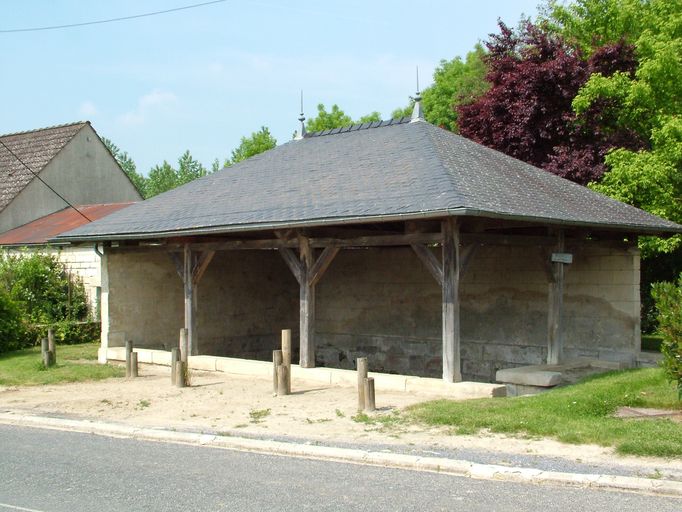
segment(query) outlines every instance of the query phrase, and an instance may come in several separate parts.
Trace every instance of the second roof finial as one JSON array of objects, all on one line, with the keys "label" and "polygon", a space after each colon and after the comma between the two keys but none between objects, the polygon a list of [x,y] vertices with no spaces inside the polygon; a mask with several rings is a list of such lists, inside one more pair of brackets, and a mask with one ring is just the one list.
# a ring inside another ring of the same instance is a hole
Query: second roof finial
[{"label": "second roof finial", "polygon": [[416,68],[416,74],[417,90],[414,99],[414,104],[413,111],[411,117],[411,122],[419,121],[423,121],[424,119],[421,103],[422,97],[419,88],[419,80],[418,65]]},{"label": "second roof finial", "polygon": [[298,119],[301,123],[301,127],[300,132],[297,133],[295,137],[296,141],[304,138],[306,134],[305,125],[305,118],[303,106],[303,92],[301,89],[300,100],[300,115]]}]

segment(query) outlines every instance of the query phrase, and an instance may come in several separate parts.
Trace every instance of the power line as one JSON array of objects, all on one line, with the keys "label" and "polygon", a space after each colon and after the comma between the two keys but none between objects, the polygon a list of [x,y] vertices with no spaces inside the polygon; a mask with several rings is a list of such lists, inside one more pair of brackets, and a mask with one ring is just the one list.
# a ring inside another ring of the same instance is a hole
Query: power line
[{"label": "power line", "polygon": [[61,199],[70,207],[73,209],[89,222],[92,222],[92,219],[88,218],[84,213],[79,210],[48,184],[36,173],[17,155],[6,145],[2,139],[0,139],[0,144],[19,162],[32,174]]},{"label": "power line", "polygon": [[78,23],[38,27],[11,29],[0,29],[0,33],[8,33],[29,32],[53,30],[71,28],[92,25],[123,21],[140,18],[153,16],[202,7],[209,5],[225,2],[229,0],[214,0],[211,1],[184,6],[165,10],[157,11],[135,15],[84,22]]}]

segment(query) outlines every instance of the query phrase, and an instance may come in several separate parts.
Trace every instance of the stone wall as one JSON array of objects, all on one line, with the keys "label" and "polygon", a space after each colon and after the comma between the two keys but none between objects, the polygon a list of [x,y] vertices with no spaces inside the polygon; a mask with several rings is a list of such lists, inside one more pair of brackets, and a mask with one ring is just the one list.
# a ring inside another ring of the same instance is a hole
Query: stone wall
[{"label": "stone wall", "polygon": [[[317,365],[352,369],[357,356],[368,356],[373,370],[427,376],[441,376],[441,290],[410,248],[342,250],[316,288]],[[464,379],[491,381],[499,368],[543,363],[546,358],[548,283],[543,259],[548,257],[537,248],[483,247],[474,255],[461,283],[462,362]],[[217,253],[198,288],[198,327],[200,352],[206,354],[268,359],[278,343],[281,328],[293,328],[294,346],[297,350],[298,285],[278,254],[272,251],[239,251]],[[582,356],[632,363],[639,350],[639,256],[636,250],[623,248],[614,249],[594,243],[574,251],[574,263],[567,269],[565,291],[565,352],[567,359]],[[181,283],[167,254],[109,254],[108,299],[109,331],[127,331],[138,343],[150,348],[169,348],[177,343],[178,330],[183,325],[183,300]]]}]

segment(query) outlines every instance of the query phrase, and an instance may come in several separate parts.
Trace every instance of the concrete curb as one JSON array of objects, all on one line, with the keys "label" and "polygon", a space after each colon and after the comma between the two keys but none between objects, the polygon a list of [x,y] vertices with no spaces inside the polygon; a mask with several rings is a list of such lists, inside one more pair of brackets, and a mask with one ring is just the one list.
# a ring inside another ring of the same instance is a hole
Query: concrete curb
[{"label": "concrete curb", "polygon": [[546,471],[530,468],[521,468],[480,464],[463,460],[369,451],[365,450],[292,443],[168,430],[156,428],[143,428],[84,420],[73,420],[0,412],[0,424],[29,427],[61,430],[132,439],[195,445],[250,452],[277,455],[413,470],[435,472],[476,479],[595,488],[678,497],[682,497],[682,482],[612,475],[566,473]]}]

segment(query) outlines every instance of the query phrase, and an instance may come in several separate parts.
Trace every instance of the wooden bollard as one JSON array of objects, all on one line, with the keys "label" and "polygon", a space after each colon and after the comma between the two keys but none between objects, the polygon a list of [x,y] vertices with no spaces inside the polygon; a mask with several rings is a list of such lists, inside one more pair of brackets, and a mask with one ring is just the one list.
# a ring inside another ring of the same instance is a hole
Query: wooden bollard
[{"label": "wooden bollard", "polygon": [[274,350],[273,353],[273,395],[278,395],[279,368],[283,363],[283,354],[281,350]]},{"label": "wooden bollard", "polygon": [[176,371],[176,367],[179,360],[179,348],[171,348],[171,384],[174,385],[176,384],[176,378],[177,376]]},{"label": "wooden bollard", "polygon": [[365,357],[358,357],[357,360],[358,386],[358,410],[361,411],[365,409],[365,380],[368,375],[368,359]]},{"label": "wooden bollard", "polygon": [[180,388],[186,387],[186,363],[181,360],[177,362],[175,370],[176,370],[176,386]]},{"label": "wooden bollard", "polygon": [[51,367],[53,364],[53,355],[51,351],[48,350],[42,353],[42,359],[44,367],[47,368]]},{"label": "wooden bollard", "polygon": [[368,412],[374,411],[376,407],[375,404],[375,391],[374,378],[369,377],[364,379],[364,387],[365,401],[364,410]]},{"label": "wooden bollard", "polygon": [[126,376],[127,378],[131,377],[131,356],[133,349],[133,344],[132,340],[126,340],[125,344],[125,348]]},{"label": "wooden bollard", "polygon": [[136,352],[132,352],[131,355],[131,375],[129,375],[133,378],[137,378],[138,376],[138,353]]},{"label": "wooden bollard", "polygon": [[41,344],[41,354],[43,357],[44,358],[45,353],[47,353],[49,349],[48,340],[47,338],[43,338],[40,340]]},{"label": "wooden bollard", "polygon": [[282,364],[287,365],[287,394],[291,393],[291,329],[285,329],[281,331],[282,354]]},{"label": "wooden bollard", "polygon": [[180,360],[185,363],[188,363],[188,330],[185,328],[180,328],[180,339],[179,343],[180,353]]},{"label": "wooden bollard", "polygon": [[289,395],[287,386],[288,382],[288,368],[285,364],[281,364],[278,368],[278,383],[277,392],[278,396]]},{"label": "wooden bollard", "polygon": [[56,347],[54,334],[54,330],[50,327],[48,330],[48,351],[51,351],[53,355],[53,364],[56,363]]}]

